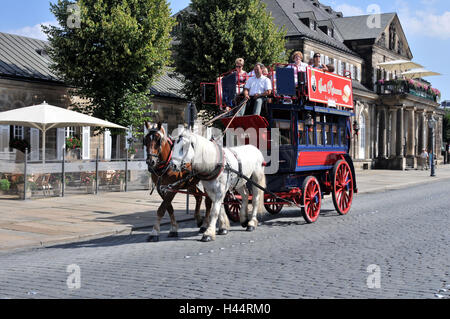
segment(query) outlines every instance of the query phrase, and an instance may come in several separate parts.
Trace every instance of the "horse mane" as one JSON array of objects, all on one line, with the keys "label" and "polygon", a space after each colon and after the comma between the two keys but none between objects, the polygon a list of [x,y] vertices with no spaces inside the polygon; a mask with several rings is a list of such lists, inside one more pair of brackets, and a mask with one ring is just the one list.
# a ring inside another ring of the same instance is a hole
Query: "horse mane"
[{"label": "horse mane", "polygon": [[194,157],[192,163],[192,168],[197,172],[205,173],[206,174],[212,172],[216,168],[217,162],[217,148],[215,144],[200,135],[193,133],[189,132],[189,136],[194,149]]}]

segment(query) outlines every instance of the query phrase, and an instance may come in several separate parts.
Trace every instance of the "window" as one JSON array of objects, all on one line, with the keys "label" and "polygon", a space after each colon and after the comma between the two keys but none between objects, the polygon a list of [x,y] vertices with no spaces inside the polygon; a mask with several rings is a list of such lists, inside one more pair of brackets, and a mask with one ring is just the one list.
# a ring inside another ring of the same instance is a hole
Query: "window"
[{"label": "window", "polygon": [[326,124],[324,125],[325,139],[325,144],[331,146],[332,144],[331,130],[331,126],[330,124]]},{"label": "window", "polygon": [[66,138],[73,137],[75,134],[75,127],[67,127],[65,130],[65,136]]},{"label": "window", "polygon": [[292,143],[291,130],[291,112],[286,110],[273,110],[272,114],[274,121],[274,127],[279,129],[280,139],[280,145],[291,145]]},{"label": "window", "polygon": [[24,127],[22,126],[14,126],[13,131],[13,138],[16,139],[24,139]]},{"label": "window", "polygon": [[307,135],[305,130],[305,126],[304,122],[299,119],[298,126],[298,139],[299,145],[306,145],[306,135]]},{"label": "window", "polygon": [[324,146],[325,144],[324,137],[324,133],[323,129],[324,125],[324,115],[318,115],[316,118],[316,144],[319,146]]},{"label": "window", "polygon": [[334,37],[334,29],[330,28],[327,29],[328,33],[327,31],[328,36],[333,37]]}]

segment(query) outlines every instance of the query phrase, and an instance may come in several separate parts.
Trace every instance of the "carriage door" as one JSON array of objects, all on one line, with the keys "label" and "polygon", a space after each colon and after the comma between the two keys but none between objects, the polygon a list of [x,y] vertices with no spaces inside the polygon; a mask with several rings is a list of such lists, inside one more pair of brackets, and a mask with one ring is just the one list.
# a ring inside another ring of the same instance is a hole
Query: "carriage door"
[{"label": "carriage door", "polygon": [[359,120],[360,129],[359,138],[359,159],[363,159],[367,158],[365,156],[366,136],[366,123],[365,118],[363,114],[361,114]]},{"label": "carriage door", "polygon": [[[293,117],[290,110],[278,109],[272,109],[272,128],[278,128],[279,132],[279,172],[291,172],[295,170],[296,164],[296,153],[293,136],[294,136],[293,127]],[[272,133],[272,138],[274,138],[274,134]]]}]

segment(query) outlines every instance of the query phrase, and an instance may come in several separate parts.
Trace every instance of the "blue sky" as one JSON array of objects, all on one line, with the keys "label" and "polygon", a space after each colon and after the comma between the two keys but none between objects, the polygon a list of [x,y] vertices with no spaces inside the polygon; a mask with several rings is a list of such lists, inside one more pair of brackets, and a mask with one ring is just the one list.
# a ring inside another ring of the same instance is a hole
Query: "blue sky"
[{"label": "blue sky", "polygon": [[[414,60],[429,69],[444,74],[443,76],[427,78],[434,86],[442,91],[444,99],[450,100],[450,62],[448,57],[450,50],[450,0],[381,0],[377,1],[369,0],[321,0],[322,3],[332,6],[335,10],[344,12],[344,16],[367,14],[368,7],[373,4],[377,5],[382,13],[389,12],[396,12],[399,16],[414,56]],[[49,0],[1,0],[2,9],[0,13],[0,31],[24,35],[37,38],[43,38],[39,25],[43,23],[54,23],[54,18],[49,11]],[[189,4],[191,0],[171,0],[170,5],[174,14]]]}]

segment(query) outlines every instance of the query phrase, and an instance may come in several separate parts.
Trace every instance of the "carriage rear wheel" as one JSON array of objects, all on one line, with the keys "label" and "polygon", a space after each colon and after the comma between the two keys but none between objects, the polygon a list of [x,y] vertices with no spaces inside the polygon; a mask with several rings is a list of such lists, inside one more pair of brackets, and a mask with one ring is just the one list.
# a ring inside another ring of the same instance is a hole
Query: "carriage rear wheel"
[{"label": "carriage rear wheel", "polygon": [[302,210],[302,214],[304,218],[307,223],[314,223],[318,219],[321,207],[321,202],[322,196],[319,183],[316,177],[312,176],[308,176],[303,183],[302,191],[303,191],[301,199],[301,204],[303,205]]},{"label": "carriage rear wheel", "polygon": [[234,222],[240,222],[240,216],[239,214],[241,209],[241,205],[242,205],[241,201],[237,199],[229,192],[228,192],[224,200],[224,208],[227,215],[230,220]]},{"label": "carriage rear wheel", "polygon": [[344,160],[339,160],[335,165],[333,169],[332,176],[332,195],[333,201],[335,208],[340,215],[344,215],[348,213],[350,209],[352,202],[354,192],[353,187],[353,178],[351,170],[349,164]]},{"label": "carriage rear wheel", "polygon": [[282,204],[278,204],[278,199],[274,197],[270,197],[266,200],[265,201],[264,206],[267,212],[273,215],[280,213],[283,207],[283,205]]}]

